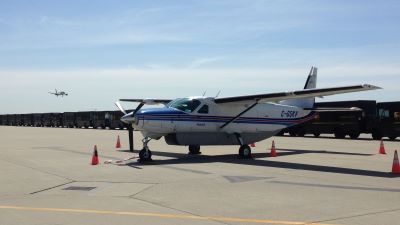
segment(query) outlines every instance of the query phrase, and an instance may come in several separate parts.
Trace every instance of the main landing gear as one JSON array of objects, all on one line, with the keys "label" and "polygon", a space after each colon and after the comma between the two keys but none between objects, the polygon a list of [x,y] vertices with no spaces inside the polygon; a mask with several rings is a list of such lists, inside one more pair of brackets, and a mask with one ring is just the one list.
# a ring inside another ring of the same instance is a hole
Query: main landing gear
[{"label": "main landing gear", "polygon": [[152,154],[149,148],[148,147],[148,142],[152,139],[148,137],[144,137],[146,138],[142,139],[143,144],[143,148],[144,149],[140,150],[139,155],[139,161],[142,162],[149,161],[153,160],[151,158]]},{"label": "main landing gear", "polygon": [[239,157],[244,158],[252,158],[251,155],[251,150],[250,146],[246,145],[241,145],[239,149]]},{"label": "main landing gear", "polygon": [[240,135],[240,134],[237,133],[235,134],[238,141],[240,145],[239,152],[239,157],[242,158],[252,158],[251,154],[251,150],[250,145],[249,147],[246,143],[245,145],[242,138]]},{"label": "main landing gear", "polygon": [[195,154],[193,155],[201,154],[200,149],[200,145],[189,145],[189,154]]}]

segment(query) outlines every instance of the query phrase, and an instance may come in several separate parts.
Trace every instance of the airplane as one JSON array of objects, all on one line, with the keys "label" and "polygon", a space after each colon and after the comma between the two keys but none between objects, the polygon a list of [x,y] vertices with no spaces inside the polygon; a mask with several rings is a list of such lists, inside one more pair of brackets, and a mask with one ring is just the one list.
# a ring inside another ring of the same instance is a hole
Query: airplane
[{"label": "airplane", "polygon": [[67,93],[63,91],[58,92],[56,88],[55,91],[56,92],[49,92],[47,93],[53,94],[58,97],[59,96],[61,95],[61,97],[65,96],[63,95],[68,96],[68,93]]},{"label": "airplane", "polygon": [[[317,68],[312,66],[303,90],[230,97],[189,97],[173,99],[121,99],[114,103],[124,115],[120,120],[129,126],[130,148],[133,152],[133,130],[139,130],[144,137],[142,141],[143,147],[139,154],[139,161],[143,162],[151,159],[152,154],[148,146],[150,140],[164,137],[167,144],[188,146],[190,154],[201,154],[199,146],[216,145],[239,145],[239,157],[244,158],[251,158],[251,149],[249,144],[261,141],[279,133],[282,129],[312,120],[318,111],[341,110],[361,110],[354,108],[345,109],[331,108],[314,108],[315,97],[320,97],[337,94],[373,90],[382,88],[370,84],[324,88],[316,88],[317,76]],[[131,112],[127,113],[119,102],[135,102],[140,104]],[[163,108],[141,108],[146,105],[165,104]]]}]

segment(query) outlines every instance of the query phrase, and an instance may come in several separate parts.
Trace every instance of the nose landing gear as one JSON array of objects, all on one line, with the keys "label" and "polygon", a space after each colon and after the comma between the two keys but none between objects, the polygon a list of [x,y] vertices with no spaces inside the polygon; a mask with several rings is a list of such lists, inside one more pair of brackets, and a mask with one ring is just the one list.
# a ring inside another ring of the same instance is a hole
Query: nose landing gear
[{"label": "nose landing gear", "polygon": [[152,138],[146,137],[142,139],[143,144],[143,148],[139,153],[139,161],[142,162],[149,161],[153,160],[151,158],[152,154],[148,146],[148,144],[151,139]]}]

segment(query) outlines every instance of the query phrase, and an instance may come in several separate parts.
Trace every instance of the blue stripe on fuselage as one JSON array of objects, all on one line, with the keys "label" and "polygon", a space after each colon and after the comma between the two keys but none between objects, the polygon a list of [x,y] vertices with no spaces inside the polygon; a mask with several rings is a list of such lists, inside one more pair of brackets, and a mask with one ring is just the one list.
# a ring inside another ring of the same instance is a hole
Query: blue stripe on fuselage
[{"label": "blue stripe on fuselage", "polygon": [[[192,115],[176,109],[172,108],[162,108],[160,109],[144,109],[139,111],[136,115],[139,119],[146,120],[169,121],[199,122],[204,122],[225,123],[235,117],[214,116]],[[287,126],[305,122],[314,118],[314,111],[306,116],[301,118],[267,118],[245,117],[241,117],[235,120],[233,123],[260,124],[272,124],[287,125]]]}]

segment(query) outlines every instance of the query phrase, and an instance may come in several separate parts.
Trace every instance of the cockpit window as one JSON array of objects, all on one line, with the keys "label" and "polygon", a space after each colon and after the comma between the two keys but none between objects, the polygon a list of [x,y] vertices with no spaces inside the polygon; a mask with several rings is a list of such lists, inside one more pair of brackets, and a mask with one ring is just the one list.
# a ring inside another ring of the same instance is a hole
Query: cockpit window
[{"label": "cockpit window", "polygon": [[193,99],[184,98],[180,98],[173,101],[168,104],[167,107],[171,108],[175,108],[182,111],[189,113],[193,112],[201,103],[199,100]]}]

